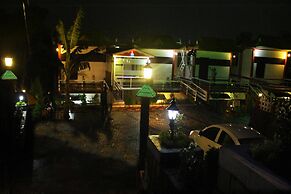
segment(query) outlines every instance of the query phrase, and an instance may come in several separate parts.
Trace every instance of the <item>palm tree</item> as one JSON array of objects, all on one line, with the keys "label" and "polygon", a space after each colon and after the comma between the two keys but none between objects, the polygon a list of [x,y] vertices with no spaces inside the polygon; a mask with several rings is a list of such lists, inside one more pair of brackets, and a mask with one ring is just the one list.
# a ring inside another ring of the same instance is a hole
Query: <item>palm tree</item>
[{"label": "palm tree", "polygon": [[68,31],[66,31],[65,27],[63,22],[61,21],[57,24],[56,29],[60,37],[60,39],[66,51],[65,56],[66,59],[63,67],[63,71],[65,78],[65,93],[64,114],[64,118],[69,120],[70,99],[69,91],[71,75],[80,69],[88,68],[89,67],[88,63],[82,63],[80,59],[80,51],[85,48],[81,46],[77,46],[80,35],[81,24],[83,17],[83,10],[81,9],[80,8],[75,19],[72,26],[70,27]]}]

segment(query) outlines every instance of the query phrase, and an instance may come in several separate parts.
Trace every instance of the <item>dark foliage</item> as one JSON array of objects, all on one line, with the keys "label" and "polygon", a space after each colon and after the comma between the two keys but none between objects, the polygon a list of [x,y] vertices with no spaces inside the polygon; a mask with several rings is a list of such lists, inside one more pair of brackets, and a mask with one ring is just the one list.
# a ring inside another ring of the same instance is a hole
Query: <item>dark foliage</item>
[{"label": "dark foliage", "polygon": [[290,166],[291,160],[289,156],[291,148],[291,102],[284,100],[277,100],[274,106],[274,120],[272,125],[274,128],[273,136],[268,140],[267,140],[261,145],[251,146],[251,153],[254,158],[261,162],[272,170],[276,173],[290,180],[290,174],[291,170]]}]

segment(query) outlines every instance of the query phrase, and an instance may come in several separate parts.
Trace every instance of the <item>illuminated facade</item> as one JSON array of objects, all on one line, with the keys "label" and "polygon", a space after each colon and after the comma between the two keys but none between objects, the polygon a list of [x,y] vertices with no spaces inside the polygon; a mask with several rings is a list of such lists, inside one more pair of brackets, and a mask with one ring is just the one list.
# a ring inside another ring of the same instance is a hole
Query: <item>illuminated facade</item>
[{"label": "illuminated facade", "polygon": [[153,75],[152,76],[153,84],[160,82],[170,81],[173,77],[173,61],[174,51],[165,49],[129,49],[131,50],[120,51],[122,52],[113,53],[112,76],[112,81],[120,85],[124,89],[131,90],[129,89],[135,90],[139,88],[143,84],[144,78],[143,72],[143,68],[149,60],[152,68]]},{"label": "illuminated facade", "polygon": [[242,51],[238,63],[232,65],[231,72],[233,78],[241,83],[249,86],[251,94],[253,94],[257,98],[258,104],[260,109],[267,112],[272,112],[273,105],[279,98],[283,99],[290,100],[291,95],[290,94],[291,89],[290,85],[286,79],[288,70],[287,66],[290,62],[290,54],[288,57],[289,50],[285,49],[279,49],[260,46],[251,48],[247,48]]},{"label": "illuminated facade", "polygon": [[[122,50],[117,52],[116,49],[111,50],[109,49],[103,54],[94,53],[91,55],[87,55],[98,47],[88,47],[87,49],[82,51],[83,58],[82,62],[87,62],[89,68],[85,68],[77,71],[70,81],[72,86],[71,89],[72,93],[77,93],[79,94],[85,90],[85,93],[96,93],[96,84],[105,80],[108,86],[113,86],[113,90],[118,91],[120,94],[121,99],[125,99],[129,92],[130,93],[135,94],[138,89],[145,83],[144,74],[144,66],[149,62],[152,69],[152,87],[157,91],[162,91],[169,92],[175,90],[179,90],[179,85],[178,80],[173,89],[174,67],[175,67],[173,58],[175,57],[175,53],[173,49],[134,49]],[[60,75],[59,82],[59,89],[64,88],[64,84],[62,88],[61,83],[64,83],[64,78],[64,77]],[[91,83],[92,87],[82,87],[85,86],[89,86]]]},{"label": "illuminated facade", "polygon": [[214,50],[210,49],[208,50],[199,48],[199,44],[193,47],[180,50],[178,55],[180,59],[178,62],[179,66],[177,70],[182,78],[182,84],[186,94],[194,99],[194,101],[201,100],[210,103],[214,103],[212,102],[223,104],[223,109],[233,109],[240,106],[240,102],[246,99],[245,91],[246,93],[247,88],[243,87],[237,83],[233,82],[230,77],[231,67],[232,63],[236,61],[236,55],[229,51],[223,50]]}]

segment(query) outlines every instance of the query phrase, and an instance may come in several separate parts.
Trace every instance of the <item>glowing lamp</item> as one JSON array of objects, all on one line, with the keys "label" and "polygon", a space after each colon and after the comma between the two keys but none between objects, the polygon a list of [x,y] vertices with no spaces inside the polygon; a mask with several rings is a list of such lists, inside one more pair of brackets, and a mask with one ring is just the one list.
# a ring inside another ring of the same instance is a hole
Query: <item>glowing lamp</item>
[{"label": "glowing lamp", "polygon": [[176,101],[174,100],[172,100],[171,103],[166,109],[168,112],[168,117],[170,121],[169,125],[170,129],[169,132],[170,130],[170,136],[171,140],[174,140],[175,132],[175,120],[178,114],[179,114],[179,110],[177,106],[176,105]]},{"label": "glowing lamp", "polygon": [[3,60],[5,60],[5,66],[8,67],[12,67],[13,63],[13,59],[9,57],[7,57]]},{"label": "glowing lamp", "polygon": [[174,101],[170,102],[172,103],[165,109],[168,111],[168,118],[171,120],[175,120],[178,114],[179,114],[179,110]]},{"label": "glowing lamp", "polygon": [[152,75],[152,67],[150,66],[150,62],[148,61],[146,65],[144,67],[144,78],[147,79],[151,79]]},{"label": "glowing lamp", "polygon": [[24,100],[24,96],[22,95],[19,96],[19,101],[23,101]]}]

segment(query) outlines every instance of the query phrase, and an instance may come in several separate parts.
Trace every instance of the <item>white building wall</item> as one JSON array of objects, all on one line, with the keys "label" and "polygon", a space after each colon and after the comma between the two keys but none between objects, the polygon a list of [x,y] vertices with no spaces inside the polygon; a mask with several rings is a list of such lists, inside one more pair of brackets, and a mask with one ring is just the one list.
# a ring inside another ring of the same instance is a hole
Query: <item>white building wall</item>
[{"label": "white building wall", "polygon": [[245,49],[243,52],[242,57],[242,61],[241,76],[244,77],[250,78],[252,77],[251,73],[253,57],[253,49]]},{"label": "white building wall", "polygon": [[212,68],[215,68],[216,70],[216,80],[228,80],[229,78],[230,67],[228,66],[209,66],[208,69],[208,79],[211,80],[212,78]]},{"label": "white building wall", "polygon": [[171,79],[172,75],[172,64],[166,64],[156,63],[152,63],[151,65],[153,69],[153,73],[152,76],[153,80],[164,80]]},{"label": "white building wall", "polygon": [[285,65],[279,64],[266,64],[265,68],[264,77],[266,79],[283,79],[284,71],[284,69]]},{"label": "white building wall", "polygon": [[78,80],[76,81],[92,81],[103,80],[105,78],[106,64],[105,62],[89,62],[90,66],[90,69],[85,69],[78,72]]},{"label": "white building wall", "polygon": [[142,51],[149,54],[154,56],[157,57],[169,57],[173,58],[175,54],[174,50],[172,49],[139,49]]}]

